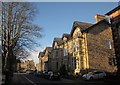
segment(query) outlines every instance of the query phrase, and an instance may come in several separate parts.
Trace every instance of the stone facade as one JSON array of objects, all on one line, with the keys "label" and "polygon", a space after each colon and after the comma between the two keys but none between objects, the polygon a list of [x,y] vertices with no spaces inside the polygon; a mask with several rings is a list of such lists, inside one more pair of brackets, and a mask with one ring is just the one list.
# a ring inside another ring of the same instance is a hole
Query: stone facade
[{"label": "stone facade", "polygon": [[35,70],[35,65],[33,60],[28,60],[24,62],[21,62],[21,69],[31,70]]},{"label": "stone facade", "polygon": [[50,64],[51,69],[49,70],[55,71],[53,72],[58,71],[59,71],[59,70],[63,63],[63,49],[64,48],[60,47],[61,43],[63,43],[62,38],[54,38],[53,44],[52,47],[51,56],[50,54],[51,61],[49,59],[49,62],[51,62],[51,65]]},{"label": "stone facade", "polygon": [[[106,16],[97,15],[96,19],[97,20],[95,24],[92,24],[83,22],[75,21],[73,24],[72,30],[71,30],[70,34],[63,33],[62,38],[54,38],[53,42],[52,49],[48,54],[48,52],[45,54],[50,55],[46,58],[48,58],[48,63],[47,61],[48,66],[48,70],[57,71],[59,71],[62,66],[65,65],[66,70],[70,73],[75,75],[78,74],[82,73],[87,72],[90,70],[95,70],[95,69],[99,70],[103,70],[108,72],[112,72],[116,71],[116,65],[114,49],[112,35],[112,33],[109,22],[108,21],[105,17]],[[97,18],[101,17],[98,20]]]},{"label": "stone facade", "polygon": [[41,70],[40,65],[40,63],[37,63],[36,66],[37,71],[40,71]]},{"label": "stone facade", "polygon": [[117,65],[117,72],[119,76],[120,79],[120,5],[118,6],[106,14],[107,15],[111,16],[110,17],[111,25],[113,37],[114,44],[115,50],[116,59]]},{"label": "stone facade", "polygon": [[112,31],[109,24],[106,20],[102,20],[104,21],[101,21],[96,24],[90,28],[88,30],[86,34],[87,41],[88,53],[89,65],[89,69],[97,69],[104,70],[110,72],[114,72],[116,67],[115,66],[115,62],[116,61],[112,61],[112,59],[114,60],[115,58],[114,48],[113,43],[112,35]]},{"label": "stone facade", "polygon": [[38,56],[39,59],[40,71],[43,71],[44,69],[44,61],[43,63],[42,59],[44,55],[43,51],[42,53],[41,51]]},{"label": "stone facade", "polygon": [[38,58],[39,58],[39,62],[41,71],[45,71],[44,70],[48,71],[49,66],[48,62],[48,58],[50,55],[50,53],[52,49],[51,47],[46,47],[46,49],[42,52],[40,52]]}]

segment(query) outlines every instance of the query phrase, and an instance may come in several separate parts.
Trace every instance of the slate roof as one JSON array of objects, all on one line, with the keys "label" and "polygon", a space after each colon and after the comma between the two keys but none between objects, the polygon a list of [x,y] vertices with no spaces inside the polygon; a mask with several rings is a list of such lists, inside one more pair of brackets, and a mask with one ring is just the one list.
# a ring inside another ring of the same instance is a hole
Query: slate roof
[{"label": "slate roof", "polygon": [[112,10],[105,14],[105,15],[109,15],[116,11],[120,9],[120,5],[118,6]]},{"label": "slate roof", "polygon": [[63,37],[61,38],[66,37],[69,41],[71,38],[70,34],[68,34],[65,33],[61,36]]},{"label": "slate roof", "polygon": [[99,23],[94,24],[85,30],[83,31],[87,31],[87,32],[94,27],[100,25],[98,24],[104,23],[108,25],[109,27],[110,23],[106,20],[104,19],[98,22]]},{"label": "slate roof", "polygon": [[58,45],[62,44],[63,42],[62,38],[54,38],[54,42],[57,42]]},{"label": "slate roof", "polygon": [[76,27],[80,27],[81,31],[83,31],[87,29],[88,28],[94,24],[83,22],[75,21],[73,24],[73,26],[71,31],[71,35],[72,37],[73,33],[76,28]]},{"label": "slate roof", "polygon": [[40,52],[38,58],[40,57],[40,54],[42,58],[44,56],[44,52]]},{"label": "slate roof", "polygon": [[51,52],[52,48],[53,47],[46,47],[45,51],[47,51]]}]

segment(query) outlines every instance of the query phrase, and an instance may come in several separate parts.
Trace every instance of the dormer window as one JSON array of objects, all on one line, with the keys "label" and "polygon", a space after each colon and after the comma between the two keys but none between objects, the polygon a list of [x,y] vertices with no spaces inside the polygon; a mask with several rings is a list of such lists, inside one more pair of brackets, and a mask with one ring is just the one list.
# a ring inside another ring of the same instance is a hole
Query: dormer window
[{"label": "dormer window", "polygon": [[54,44],[54,49],[57,48],[57,44],[58,45],[56,41]]},{"label": "dormer window", "polygon": [[65,43],[67,42],[67,38],[65,36],[63,39],[64,44]]},{"label": "dormer window", "polygon": [[57,42],[55,42],[55,46],[57,46]]}]

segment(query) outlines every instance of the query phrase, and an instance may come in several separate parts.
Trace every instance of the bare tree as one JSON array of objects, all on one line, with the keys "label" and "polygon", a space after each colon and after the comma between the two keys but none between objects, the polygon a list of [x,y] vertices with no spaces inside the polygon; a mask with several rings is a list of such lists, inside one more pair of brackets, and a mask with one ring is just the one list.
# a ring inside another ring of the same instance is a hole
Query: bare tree
[{"label": "bare tree", "polygon": [[2,29],[3,33],[2,34],[3,54],[3,68],[5,69],[9,69],[9,70],[11,69],[11,65],[13,65],[13,59],[14,59],[17,57],[15,56],[22,57],[22,58],[27,56],[30,54],[26,51],[33,49],[33,47],[38,45],[40,44],[36,43],[34,39],[36,38],[40,38],[43,36],[41,35],[42,29],[36,25],[33,24],[32,21],[37,11],[36,7],[32,4],[34,3],[17,2],[11,2],[7,3],[5,2],[3,3],[2,4]]}]

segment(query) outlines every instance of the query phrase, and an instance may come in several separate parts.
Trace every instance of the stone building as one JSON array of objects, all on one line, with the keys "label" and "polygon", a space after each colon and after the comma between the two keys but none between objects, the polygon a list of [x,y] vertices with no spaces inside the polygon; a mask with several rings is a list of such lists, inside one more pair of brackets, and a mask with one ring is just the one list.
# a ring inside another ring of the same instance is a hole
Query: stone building
[{"label": "stone building", "polygon": [[21,69],[31,70],[35,70],[35,64],[33,60],[26,60],[25,62],[21,62]]},{"label": "stone building", "polygon": [[95,69],[100,70],[104,70],[108,72],[113,72],[116,70],[115,63],[116,65],[114,50],[112,35],[112,31],[110,27],[110,25],[106,17],[102,15],[97,14],[95,17],[97,23],[93,24],[83,22],[75,21],[73,24],[72,30],[71,30],[70,34],[63,33],[62,38],[54,38],[53,44],[52,48],[53,47],[51,54],[51,62],[53,62],[51,66],[52,66],[52,69],[50,70],[56,71],[54,70],[58,71],[62,65],[65,65],[68,72],[72,73],[77,74],[89,71],[89,70],[93,70]]},{"label": "stone building", "polygon": [[26,63],[25,62],[21,62],[20,65],[21,69],[26,69],[27,67]]},{"label": "stone building", "polygon": [[[117,71],[119,76],[120,74],[120,5],[118,6],[112,10],[107,13],[108,14],[105,14],[110,16],[111,27],[113,36],[114,45],[115,49],[115,53],[117,65]],[[120,2],[119,1],[119,3],[120,3]],[[120,76],[119,77],[120,79]]]},{"label": "stone building", "polygon": [[112,35],[112,31],[108,22],[109,21],[103,20],[102,20],[97,23],[93,25],[87,29],[86,29],[85,33],[86,31],[87,49],[88,59],[89,65],[89,69],[97,69],[104,70],[108,72],[114,72],[116,69],[115,64],[116,64],[115,60],[115,56],[113,42]]},{"label": "stone building", "polygon": [[49,66],[48,63],[48,58],[50,55],[50,53],[52,49],[51,47],[46,47],[44,51],[39,53],[39,57],[38,55],[40,67],[41,71],[45,71],[44,70],[48,71]]},{"label": "stone building", "polygon": [[52,48],[53,47],[46,47],[44,51],[44,55],[42,61],[43,59],[44,65],[44,70],[48,71],[49,66],[50,67],[48,63],[48,61]]},{"label": "stone building", "polygon": [[[73,74],[80,73],[82,59],[81,61],[80,56],[82,56],[82,53],[81,55],[80,50],[82,50],[81,45],[82,47],[82,43],[81,42],[83,38],[80,36],[81,32],[79,27],[78,26],[82,27],[81,28],[82,31],[83,29],[88,27],[92,25],[92,24],[85,23],[77,21],[76,20],[73,24],[73,27],[70,34],[64,33],[62,36],[62,38],[55,38],[53,44],[53,48],[54,52],[53,50],[52,52],[54,55],[56,61],[56,65],[57,65],[57,61],[58,63],[58,67],[60,68],[58,68],[59,70],[62,65],[65,65],[67,71]],[[51,66],[55,69],[56,66],[55,66]],[[57,55],[54,51],[56,51],[58,53]],[[52,65],[54,65],[53,63]],[[53,58],[53,55],[52,56]]]},{"label": "stone building", "polygon": [[63,60],[62,56],[63,58],[63,48],[59,47],[59,46],[63,43],[62,38],[54,38],[53,42],[52,47],[51,55],[49,57],[49,61],[48,59],[50,69],[48,70],[51,70],[55,72],[55,71],[59,71],[60,67],[61,67]]},{"label": "stone building", "polygon": [[36,66],[37,71],[41,71],[40,64],[41,63],[37,63]]},{"label": "stone building", "polygon": [[83,22],[75,21],[73,24],[73,25],[71,32],[71,36],[72,38],[73,39],[69,40],[70,46],[68,51],[69,55],[70,53],[72,57],[72,64],[71,68],[72,66],[72,72],[73,70],[74,74],[79,74],[82,69],[90,68],[89,67],[88,62],[87,47],[87,43],[85,31],[84,33],[83,31],[88,28],[93,24]]},{"label": "stone building", "polygon": [[116,71],[116,62],[114,48],[112,36],[112,30],[111,30],[109,22],[105,16],[98,14],[97,13],[95,17],[96,23],[94,24],[84,22],[76,21],[74,22],[70,33],[69,34],[65,33],[63,34],[61,38],[54,38],[52,46],[52,49],[51,47],[49,52],[48,47],[42,52],[39,55],[39,60],[41,64],[41,70],[50,70],[55,72],[60,70],[60,69],[64,64],[67,71],[68,72],[75,75],[78,74],[87,72],[93,70],[103,70],[108,72],[112,72]]},{"label": "stone building", "polygon": [[38,56],[39,60],[40,71],[43,71],[44,69],[44,64],[42,60],[42,59],[44,55],[43,51],[42,53],[41,51]]}]

